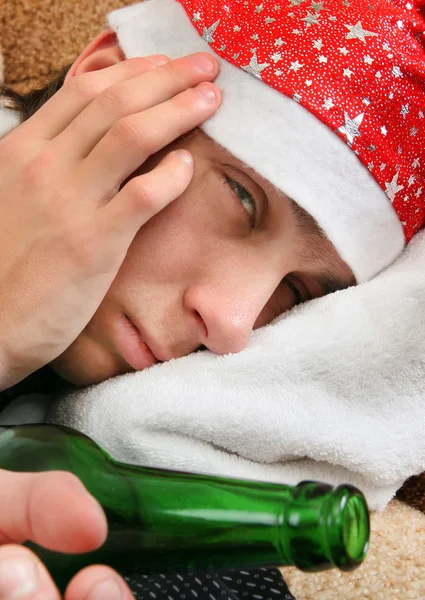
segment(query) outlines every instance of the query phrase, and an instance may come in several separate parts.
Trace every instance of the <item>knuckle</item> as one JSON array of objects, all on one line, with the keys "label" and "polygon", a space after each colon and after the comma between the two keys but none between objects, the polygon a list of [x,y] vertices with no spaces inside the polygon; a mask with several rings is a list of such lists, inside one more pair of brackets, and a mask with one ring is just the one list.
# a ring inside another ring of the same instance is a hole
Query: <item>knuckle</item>
[{"label": "knuckle", "polygon": [[125,187],[132,208],[136,213],[140,214],[141,211],[149,213],[155,213],[157,209],[157,195],[153,189],[143,177],[134,177]]},{"label": "knuckle", "polygon": [[148,154],[152,153],[156,148],[157,144],[157,135],[152,123],[148,124],[146,119],[141,118],[137,115],[131,115],[121,119],[114,124],[113,129],[113,134],[115,139],[120,145],[137,149],[145,152]]},{"label": "knuckle", "polygon": [[55,170],[55,158],[51,152],[47,150],[42,150],[27,163],[23,168],[23,180],[27,186],[41,187],[47,184],[47,183],[51,178]]},{"label": "knuckle", "polygon": [[63,86],[80,97],[82,97],[86,100],[92,100],[103,92],[103,88],[92,72],[77,75],[67,80]]},{"label": "knuckle", "polygon": [[131,98],[126,94],[125,89],[125,83],[120,85],[116,84],[109,87],[102,92],[97,101],[100,106],[102,110],[108,113],[112,112],[116,114],[122,113],[124,108],[130,103]]},{"label": "knuckle", "polygon": [[162,67],[169,78],[171,78],[175,83],[180,85],[186,81],[188,73],[190,74],[193,71],[190,69],[188,70],[181,67],[187,66],[191,63],[188,59],[178,61],[172,61],[168,63]]}]

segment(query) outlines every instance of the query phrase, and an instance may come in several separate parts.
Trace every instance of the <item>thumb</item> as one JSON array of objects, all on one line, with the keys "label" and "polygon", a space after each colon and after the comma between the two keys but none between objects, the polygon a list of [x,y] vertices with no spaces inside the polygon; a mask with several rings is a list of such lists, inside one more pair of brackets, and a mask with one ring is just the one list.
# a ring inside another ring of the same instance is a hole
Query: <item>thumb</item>
[{"label": "thumb", "polygon": [[105,515],[99,504],[89,493],[78,478],[71,473],[61,471],[37,473],[16,473],[0,469],[0,545],[4,543],[23,543],[28,540],[33,542],[50,550],[71,553],[81,553],[91,551],[103,544],[107,535],[107,523]]}]

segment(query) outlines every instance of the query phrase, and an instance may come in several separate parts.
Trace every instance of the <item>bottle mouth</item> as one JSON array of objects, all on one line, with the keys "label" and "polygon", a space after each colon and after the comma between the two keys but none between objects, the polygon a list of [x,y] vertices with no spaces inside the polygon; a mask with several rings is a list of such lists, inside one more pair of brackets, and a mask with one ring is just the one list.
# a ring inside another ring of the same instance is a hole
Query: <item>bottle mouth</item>
[{"label": "bottle mouth", "polygon": [[[351,571],[361,564],[366,556],[369,547],[370,525],[369,512],[366,500],[361,491],[353,486],[346,484],[337,487],[332,495],[332,503],[329,516],[330,521],[339,527],[329,529],[330,535],[329,543],[333,560],[338,568],[344,571]],[[339,530],[338,540],[331,534]]]}]

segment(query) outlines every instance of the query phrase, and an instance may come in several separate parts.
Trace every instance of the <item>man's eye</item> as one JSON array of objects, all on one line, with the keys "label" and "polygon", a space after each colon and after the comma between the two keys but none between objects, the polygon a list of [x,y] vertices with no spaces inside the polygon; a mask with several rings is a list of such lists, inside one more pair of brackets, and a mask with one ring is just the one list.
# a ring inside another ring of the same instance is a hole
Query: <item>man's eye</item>
[{"label": "man's eye", "polygon": [[224,175],[224,180],[238,199],[247,213],[250,218],[251,228],[255,228],[257,213],[257,208],[255,200],[253,196],[241,185],[227,176],[228,175]]},{"label": "man's eye", "polygon": [[296,301],[295,305],[301,304],[304,300],[301,293],[297,287],[287,278],[284,279],[285,282],[290,288],[294,295]]}]

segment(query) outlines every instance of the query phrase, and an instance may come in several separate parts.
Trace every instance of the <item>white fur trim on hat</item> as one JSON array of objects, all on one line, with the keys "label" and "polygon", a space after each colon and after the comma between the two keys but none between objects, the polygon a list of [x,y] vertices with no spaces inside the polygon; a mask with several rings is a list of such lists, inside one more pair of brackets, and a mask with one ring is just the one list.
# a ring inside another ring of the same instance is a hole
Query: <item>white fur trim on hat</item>
[{"label": "white fur trim on hat", "polygon": [[382,189],[349,147],[323,123],[298,103],[218,56],[198,34],[182,6],[174,0],[147,0],[114,11],[108,15],[109,25],[116,33],[121,48],[127,58],[161,53],[173,58],[201,51],[212,53],[220,62],[220,72],[214,83],[223,91],[222,106],[201,127],[208,135],[290,197],[315,218],[342,258],[352,270],[358,283],[368,280],[394,261],[403,249],[405,241],[402,226],[394,209]]}]

